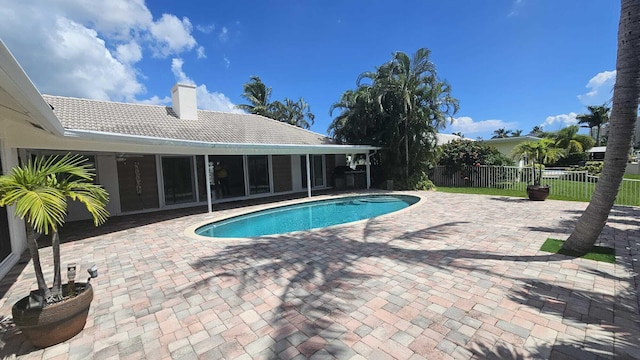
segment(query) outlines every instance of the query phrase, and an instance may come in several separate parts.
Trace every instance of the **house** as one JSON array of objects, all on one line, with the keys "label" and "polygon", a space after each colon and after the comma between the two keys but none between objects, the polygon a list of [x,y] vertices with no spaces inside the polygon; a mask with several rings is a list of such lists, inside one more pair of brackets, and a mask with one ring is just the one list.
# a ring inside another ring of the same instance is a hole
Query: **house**
[{"label": "house", "polygon": [[589,155],[589,160],[592,161],[603,161],[606,150],[606,146],[594,146],[586,151]]},{"label": "house", "polygon": [[[521,143],[529,141],[537,141],[541,139],[534,136],[528,135],[523,136],[511,137],[500,138],[496,138],[485,140],[483,142],[496,148],[500,153],[509,158],[513,158],[513,151],[516,146]],[[516,165],[521,167],[526,165],[526,159],[520,159]]]},{"label": "house", "polygon": [[450,134],[437,133],[436,136],[437,141],[437,145],[443,145],[452,142],[452,141],[461,140],[463,139],[469,141],[475,141],[472,139],[470,139],[459,136],[458,135]]},{"label": "house", "polygon": [[[212,203],[226,201],[304,192],[311,196],[312,190],[330,188],[333,170],[338,165],[343,165],[347,154],[364,156],[366,160],[366,186],[369,187],[369,153],[379,148],[362,145],[338,145],[326,136],[257,115],[224,113],[197,109],[196,94],[194,85],[178,84],[172,89],[172,107],[100,101],[57,96],[41,95],[4,44],[0,40],[0,171],[4,172],[35,155],[79,153],[89,158],[96,168],[96,181],[110,193],[110,201],[107,207],[112,216],[204,205],[212,212]],[[15,264],[26,247],[25,224],[13,216],[13,209],[0,208],[0,279]],[[68,221],[89,218],[89,214],[79,204],[69,203]],[[224,172],[227,176],[228,187],[219,184]]]}]

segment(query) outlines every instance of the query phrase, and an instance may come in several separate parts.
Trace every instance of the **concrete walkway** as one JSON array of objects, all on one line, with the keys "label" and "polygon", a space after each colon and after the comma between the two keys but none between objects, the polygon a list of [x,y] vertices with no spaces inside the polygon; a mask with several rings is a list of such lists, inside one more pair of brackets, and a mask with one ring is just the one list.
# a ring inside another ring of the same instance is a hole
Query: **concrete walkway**
[{"label": "concrete walkway", "polygon": [[[97,233],[70,224],[62,239],[73,240],[62,244],[63,263],[76,262],[85,268],[97,263],[101,275],[93,281],[95,296],[84,331],[71,340],[44,350],[31,348],[11,322],[11,305],[36,285],[31,263],[18,264],[0,284],[0,356],[30,359],[384,359],[513,359],[528,358],[581,359],[640,358],[640,317],[638,311],[640,208],[616,207],[599,241],[617,249],[618,259],[615,265],[544,253],[537,250],[547,237],[566,239],[586,203],[556,201],[530,202],[525,199],[424,192],[422,202],[402,211],[366,221],[319,230],[247,240],[198,239],[184,232],[186,228],[208,220],[265,206],[255,206],[175,217],[159,214],[113,219]],[[41,250],[45,268],[49,268],[51,247]]]}]

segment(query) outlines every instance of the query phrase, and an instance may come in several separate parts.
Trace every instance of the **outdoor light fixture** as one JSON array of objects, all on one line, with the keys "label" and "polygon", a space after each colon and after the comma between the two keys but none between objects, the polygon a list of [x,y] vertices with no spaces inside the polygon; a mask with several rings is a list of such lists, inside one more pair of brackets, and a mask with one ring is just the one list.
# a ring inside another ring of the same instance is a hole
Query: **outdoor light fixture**
[{"label": "outdoor light fixture", "polygon": [[68,279],[67,290],[70,297],[76,296],[75,295],[75,289],[76,267],[76,263],[69,263],[67,266],[67,273]]},{"label": "outdoor light fixture", "polygon": [[90,275],[87,281],[88,284],[92,278],[97,278],[98,276],[98,269],[96,265],[94,263],[94,265],[90,267],[87,271],[89,274]]}]

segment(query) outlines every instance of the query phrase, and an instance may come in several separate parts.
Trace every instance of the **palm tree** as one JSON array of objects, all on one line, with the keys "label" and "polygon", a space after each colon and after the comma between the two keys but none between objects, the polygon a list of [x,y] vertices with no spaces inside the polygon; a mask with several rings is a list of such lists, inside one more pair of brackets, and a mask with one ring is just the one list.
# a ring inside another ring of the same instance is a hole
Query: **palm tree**
[{"label": "palm tree", "polygon": [[394,53],[391,61],[379,67],[376,72],[366,72],[361,74],[358,79],[358,85],[362,85],[364,79],[373,81],[372,90],[375,99],[383,113],[395,120],[388,134],[399,139],[405,145],[403,150],[405,161],[405,180],[409,178],[410,156],[410,141],[421,147],[429,142],[430,137],[435,139],[435,132],[445,126],[447,115],[456,113],[458,109],[458,101],[449,95],[451,90],[449,84],[438,79],[435,66],[429,59],[430,51],[424,47],[416,51],[412,58],[403,52]]},{"label": "palm tree", "polygon": [[331,105],[329,113],[332,117],[334,112],[339,109],[340,112],[330,125],[328,131],[334,139],[341,143],[364,144],[376,146],[384,146],[386,137],[383,136],[383,115],[373,96],[372,87],[368,85],[361,85],[355,90],[348,90],[343,93],[340,100]]},{"label": "palm tree", "polygon": [[597,106],[588,106],[589,114],[581,114],[576,116],[579,124],[587,124],[583,127],[589,128],[593,137],[593,129],[596,128],[596,135],[594,136],[597,146],[601,145],[601,130],[603,125],[609,121],[609,114],[610,108],[604,104]]},{"label": "palm tree", "polygon": [[[53,303],[62,299],[62,289],[60,267],[60,244],[58,230],[63,224],[67,209],[67,198],[83,203],[92,216],[96,226],[105,222],[109,214],[105,208],[108,198],[108,193],[101,186],[93,184],[94,171],[82,156],[68,154],[60,158],[58,156],[40,157],[24,165],[15,167],[8,175],[0,176],[0,206],[15,205],[16,216],[26,220],[28,226],[27,237],[28,245],[33,262],[39,291],[43,294],[47,303]],[[53,288],[49,289],[44,278],[39,257],[37,239],[41,233],[48,234],[52,232],[52,243],[54,266],[54,275]]]},{"label": "palm tree", "polygon": [[552,162],[554,162],[561,158],[564,154],[563,150],[558,148],[554,147],[554,141],[550,139],[542,139],[535,141],[529,141],[518,144],[514,149],[512,153],[513,157],[525,157],[532,163],[534,170],[534,179],[533,186],[541,186],[541,182],[543,165]]},{"label": "palm tree", "polygon": [[270,107],[271,103],[269,101],[272,89],[264,84],[258,76],[251,76],[249,81],[243,85],[244,92],[243,90],[242,96],[249,101],[250,104],[242,104],[236,105],[236,108],[246,111],[251,114],[261,115],[263,116],[270,117]]},{"label": "palm tree", "polygon": [[285,98],[283,103],[279,101],[275,101],[269,105],[269,109],[270,117],[276,120],[307,129],[314,123],[315,115],[311,113],[309,104],[302,98],[295,102],[289,98]]},{"label": "palm tree", "polygon": [[507,130],[504,129],[506,128],[500,128],[496,130],[494,130],[493,134],[492,139],[500,138],[504,138],[508,137],[511,131]]},{"label": "palm tree", "polygon": [[512,130],[514,131],[510,131],[510,136],[513,137],[520,137],[522,134],[523,130]]},{"label": "palm tree", "polygon": [[605,225],[609,214],[615,200],[625,170],[633,132],[638,110],[640,94],[640,4],[637,0],[621,0],[621,13],[618,32],[617,71],[616,81],[614,87],[609,137],[603,170],[589,204],[587,208],[578,221],[574,230],[562,247],[566,250],[584,253],[592,248]]},{"label": "palm tree", "polygon": [[538,137],[542,136],[544,132],[542,126],[534,126],[531,131],[530,134],[530,135]]},{"label": "palm tree", "polygon": [[596,143],[590,136],[578,134],[579,129],[579,125],[573,125],[562,129],[552,135],[555,142],[555,146],[564,149],[566,153],[566,155],[576,153],[581,153],[591,148]]},{"label": "palm tree", "polygon": [[297,102],[285,97],[284,102],[276,101],[270,103],[270,97],[272,89],[264,84],[258,76],[252,76],[249,81],[243,85],[244,91],[242,95],[251,104],[244,104],[236,105],[236,108],[246,111],[251,114],[261,115],[269,118],[307,129],[309,129],[314,123],[315,115],[311,113],[309,104],[301,97]]}]

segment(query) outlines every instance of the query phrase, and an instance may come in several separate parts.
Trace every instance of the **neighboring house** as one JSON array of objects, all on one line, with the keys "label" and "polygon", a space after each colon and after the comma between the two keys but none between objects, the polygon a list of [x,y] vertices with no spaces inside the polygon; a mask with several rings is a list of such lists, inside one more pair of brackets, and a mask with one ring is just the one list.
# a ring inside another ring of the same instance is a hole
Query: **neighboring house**
[{"label": "neighboring house", "polygon": [[443,145],[451,142],[456,140],[460,140],[475,141],[472,139],[464,138],[457,135],[437,133],[436,135],[437,141],[437,145]]},{"label": "neighboring house", "polygon": [[589,155],[589,160],[604,160],[604,156],[606,151],[606,146],[596,146],[591,148],[586,151]]},{"label": "neighboring house", "polygon": [[[497,148],[498,151],[509,158],[513,158],[513,149],[519,144],[523,142],[530,141],[536,141],[541,139],[534,136],[526,135],[525,136],[498,138],[484,140],[485,143]],[[526,159],[515,159],[517,166],[521,167],[526,165]]]},{"label": "neighboring house", "polygon": [[[306,191],[310,197],[312,189],[330,188],[335,165],[343,165],[347,154],[364,154],[367,165],[370,152],[379,148],[362,145],[337,145],[326,136],[257,115],[224,113],[197,109],[195,86],[178,84],[172,90],[172,107],[111,102],[43,95],[39,93],[4,44],[0,40],[0,171],[6,172],[15,165],[35,155],[78,153],[87,156],[96,168],[96,181],[110,193],[109,212],[114,216],[192,206],[209,205],[216,202],[269,196]],[[0,279],[15,264],[26,247],[25,224],[13,216],[13,209],[0,208]],[[70,203],[68,220],[89,218],[88,213],[76,204]],[[225,173],[229,187],[219,184]]]}]

